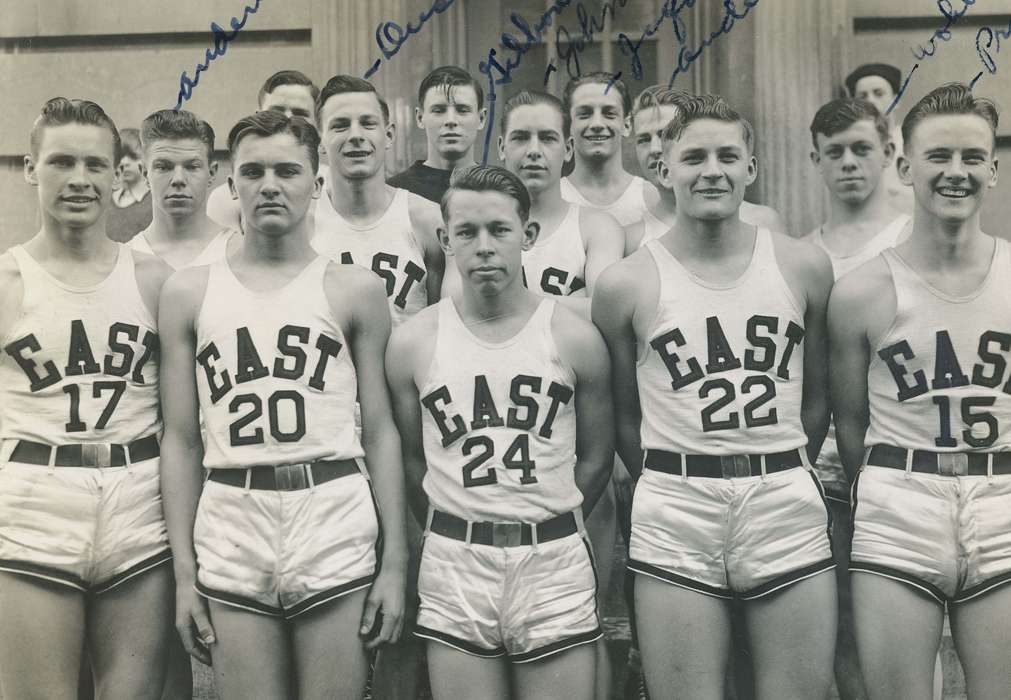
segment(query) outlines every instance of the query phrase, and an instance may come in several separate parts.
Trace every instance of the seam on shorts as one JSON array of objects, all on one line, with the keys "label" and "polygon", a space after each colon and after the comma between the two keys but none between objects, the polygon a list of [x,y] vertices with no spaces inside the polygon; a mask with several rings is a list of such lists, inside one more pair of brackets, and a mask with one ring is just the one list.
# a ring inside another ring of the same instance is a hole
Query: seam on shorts
[{"label": "seam on shorts", "polygon": [[511,662],[518,664],[533,662],[564,651],[574,647],[595,642],[603,636],[602,629],[598,625],[596,628],[587,632],[574,635],[561,639],[539,648],[520,654],[507,656]]},{"label": "seam on shorts", "polygon": [[240,595],[225,592],[209,588],[203,585],[198,581],[194,586],[195,590],[202,596],[208,599],[222,604],[273,617],[283,617],[283,609],[270,606]]},{"label": "seam on shorts", "polygon": [[507,655],[504,646],[493,649],[486,649],[450,634],[419,625],[416,625],[413,632],[415,636],[444,644],[467,654],[484,658],[497,658]]},{"label": "seam on shorts", "polygon": [[171,550],[167,548],[160,552],[144,560],[113,576],[100,584],[93,587],[90,593],[94,595],[100,595],[116,587],[130,579],[140,575],[165,563],[172,561],[173,557]]},{"label": "seam on shorts", "polygon": [[992,590],[1011,583],[1011,572],[1007,572],[990,578],[970,588],[963,591],[950,601],[954,604],[964,603],[984,595]]},{"label": "seam on shorts", "polygon": [[740,600],[754,600],[768,595],[799,582],[835,568],[834,560],[831,556],[826,559],[779,576],[759,586],[739,594]]},{"label": "seam on shorts", "polygon": [[84,592],[88,589],[86,582],[80,577],[55,568],[24,561],[10,560],[0,560],[0,571],[42,579],[69,587]]},{"label": "seam on shorts", "polygon": [[343,596],[371,585],[375,578],[375,574],[369,574],[316,594],[284,611],[284,617],[290,620],[318,606],[325,604]]},{"label": "seam on shorts", "polygon": [[913,588],[927,597],[945,606],[948,598],[941,589],[915,576],[891,567],[865,562],[851,560],[849,567],[849,572],[861,572],[880,576],[906,584]]},{"label": "seam on shorts", "polygon": [[734,597],[733,593],[728,589],[714,587],[677,574],[659,567],[636,560],[629,559],[627,569],[635,573],[649,576],[665,582],[674,585],[713,597],[724,599],[730,599]]},{"label": "seam on shorts", "polygon": [[591,545],[586,535],[580,535],[580,538],[585,548],[588,555],[595,582],[594,593],[595,602],[599,594],[599,580],[596,561]]},{"label": "seam on shorts", "polygon": [[827,524],[826,533],[832,553],[835,554],[833,546],[832,536],[833,522],[833,516],[831,508],[828,502],[828,497],[823,485],[813,469],[808,471],[815,485],[821,499],[826,514]]}]

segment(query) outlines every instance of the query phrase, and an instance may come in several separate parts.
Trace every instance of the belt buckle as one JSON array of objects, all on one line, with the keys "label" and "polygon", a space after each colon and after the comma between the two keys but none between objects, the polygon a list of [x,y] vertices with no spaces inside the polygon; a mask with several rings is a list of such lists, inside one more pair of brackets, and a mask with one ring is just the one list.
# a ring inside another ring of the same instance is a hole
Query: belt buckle
[{"label": "belt buckle", "polygon": [[492,525],[492,545],[496,547],[514,547],[521,545],[522,531],[522,524],[518,523],[502,522],[494,522]]},{"label": "belt buckle", "polygon": [[111,467],[111,443],[83,443],[81,446],[81,457],[82,465],[100,468],[106,468]]},{"label": "belt buckle", "polygon": [[748,455],[737,454],[720,456],[720,459],[723,478],[729,478],[746,477],[751,476],[751,464]]},{"label": "belt buckle", "polygon": [[966,476],[968,473],[968,455],[965,453],[939,453],[937,457],[938,474],[945,476]]},{"label": "belt buckle", "polygon": [[274,466],[274,477],[276,490],[281,491],[289,491],[300,490],[308,488],[308,480],[306,476],[306,471],[307,465],[303,463],[279,465]]}]

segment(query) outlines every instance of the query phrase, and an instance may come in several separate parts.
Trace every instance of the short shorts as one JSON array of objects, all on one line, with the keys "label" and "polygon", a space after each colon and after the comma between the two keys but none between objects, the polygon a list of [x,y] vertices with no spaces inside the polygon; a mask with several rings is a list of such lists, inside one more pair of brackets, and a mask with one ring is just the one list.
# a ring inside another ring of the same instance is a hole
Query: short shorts
[{"label": "short shorts", "polygon": [[814,468],[815,471],[828,499],[841,502],[848,505],[850,501],[850,485],[842,465],[835,436],[834,421],[830,426]]},{"label": "short shorts", "polygon": [[628,570],[714,597],[750,599],[758,598],[835,567],[829,537],[830,521],[823,494],[814,473],[802,466],[767,475],[729,478],[684,477],[643,468],[634,496]]},{"label": "short shorts", "polygon": [[850,571],[875,574],[906,583],[941,603],[960,603],[974,598],[1011,581],[1011,475],[993,476],[948,476],[910,472],[886,467],[864,466],[859,475],[854,492],[854,529]]},{"label": "short shorts", "polygon": [[428,532],[423,545],[419,578],[420,610],[414,635],[444,644],[471,655],[489,658],[507,656],[514,664],[535,661],[580,645],[594,642],[602,636],[596,605],[596,577],[590,545],[583,531],[544,543],[507,547],[473,544]]},{"label": "short shorts", "polygon": [[250,489],[209,480],[205,482],[194,525],[194,542],[198,567],[196,590],[209,600],[259,613],[288,619],[373,583],[377,562],[378,517],[369,482],[364,473],[347,475],[309,488],[285,491]]},{"label": "short shorts", "polygon": [[160,491],[159,459],[155,457],[129,466],[97,468],[89,467],[53,467],[15,462],[0,462],[0,570],[48,580],[93,594],[103,593],[130,579],[171,560]]}]

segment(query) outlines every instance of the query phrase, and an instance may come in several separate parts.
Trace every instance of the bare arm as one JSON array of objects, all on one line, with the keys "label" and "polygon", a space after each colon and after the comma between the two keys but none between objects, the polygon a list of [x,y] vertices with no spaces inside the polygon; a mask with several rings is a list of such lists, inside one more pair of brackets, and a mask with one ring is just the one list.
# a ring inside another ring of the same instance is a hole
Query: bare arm
[{"label": "bare arm", "polygon": [[616,445],[619,456],[633,477],[637,478],[641,470],[642,460],[642,449],[640,435],[641,414],[636,375],[636,338],[633,322],[635,304],[634,285],[629,283],[630,273],[636,269],[622,263],[612,268],[602,275],[592,300],[592,320],[600,331],[610,356],[613,388]]},{"label": "bare arm", "polygon": [[403,472],[399,437],[393,418],[383,365],[384,352],[390,335],[391,321],[384,288],[381,282],[367,271],[331,264],[326,278],[328,299],[334,307],[349,299],[355,299],[351,313],[350,332],[347,336],[358,379],[358,391],[362,422],[362,442],[383,525],[384,546],[378,574],[367,599],[360,632],[364,635],[370,634],[377,612],[383,613],[382,629],[366,644],[369,649],[399,637],[403,619],[407,558]]},{"label": "bare arm", "polygon": [[826,321],[827,305],[833,281],[832,266],[821,251],[812,251],[817,253],[818,260],[809,270],[808,296],[805,317],[804,378],[801,411],[802,424],[808,439],[808,456],[812,463],[816,460],[828,430],[830,419],[828,368],[828,341]]},{"label": "bare arm", "polygon": [[160,473],[163,504],[174,564],[176,587],[176,625],[188,652],[205,663],[210,663],[208,652],[197,640],[202,640],[204,645],[213,642],[213,631],[208,620],[206,606],[193,589],[196,580],[197,568],[193,540],[193,530],[203,477],[203,447],[200,433],[198,399],[195,375],[196,338],[195,323],[207,284],[207,268],[193,268],[180,271],[165,284],[159,306],[159,337],[161,349],[160,387],[164,429],[161,445]]},{"label": "bare arm", "polygon": [[583,514],[589,515],[608,483],[614,458],[614,423],[610,376],[610,361],[607,350],[598,330],[590,323],[564,308],[556,308],[552,326],[563,362],[572,367],[576,376],[575,399],[576,431],[576,453],[575,478],[577,486],[583,494]]},{"label": "bare arm", "polygon": [[0,255],[0,344],[5,343],[16,320],[20,315],[23,302],[24,291],[23,282],[18,268],[11,253]]},{"label": "bare arm", "polygon": [[426,284],[427,298],[430,305],[436,303],[441,297],[446,264],[445,256],[438,242],[437,230],[442,224],[441,213],[438,205],[416,195],[410,194],[409,199],[409,211],[412,222],[412,227],[423,250],[426,269]]},{"label": "bare arm", "polygon": [[642,245],[643,238],[646,230],[645,221],[642,219],[624,227],[625,244],[624,242],[624,256],[626,257],[632,254]]},{"label": "bare arm", "polygon": [[419,391],[414,377],[418,347],[425,345],[425,339],[434,337],[434,333],[418,333],[420,319],[416,317],[401,326],[393,333],[386,352],[386,365],[387,379],[392,396],[394,417],[401,437],[401,445],[407,485],[407,497],[414,515],[420,523],[424,523],[427,515],[428,500],[421,486],[427,469],[423,443],[422,420]]}]

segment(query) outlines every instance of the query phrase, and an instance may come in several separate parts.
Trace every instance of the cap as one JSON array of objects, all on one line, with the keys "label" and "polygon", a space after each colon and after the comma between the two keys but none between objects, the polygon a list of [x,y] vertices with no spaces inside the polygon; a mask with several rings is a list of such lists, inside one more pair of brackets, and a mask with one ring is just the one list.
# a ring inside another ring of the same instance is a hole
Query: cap
[{"label": "cap", "polygon": [[855,97],[855,91],[857,82],[864,77],[873,76],[879,76],[886,80],[891,86],[894,93],[898,94],[901,84],[901,73],[899,69],[889,64],[877,63],[861,65],[845,78],[845,84],[851,97]]}]

